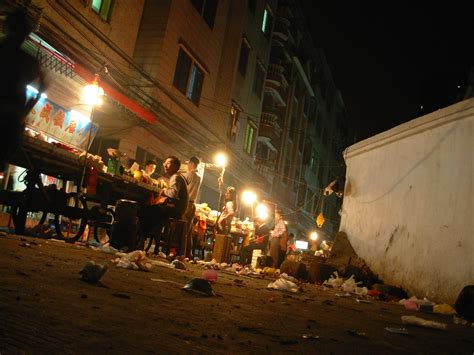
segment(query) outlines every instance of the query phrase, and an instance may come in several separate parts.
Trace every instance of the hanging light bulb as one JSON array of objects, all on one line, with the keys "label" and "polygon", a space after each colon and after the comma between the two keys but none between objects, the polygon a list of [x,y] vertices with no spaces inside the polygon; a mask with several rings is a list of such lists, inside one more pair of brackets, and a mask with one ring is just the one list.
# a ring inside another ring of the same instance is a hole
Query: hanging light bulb
[{"label": "hanging light bulb", "polygon": [[325,221],[325,219],[322,212],[316,217],[316,223],[319,228],[321,228]]},{"label": "hanging light bulb", "polygon": [[103,88],[99,86],[99,77],[97,73],[95,77],[91,84],[87,85],[83,88],[83,100],[86,104],[91,105],[101,105],[102,103],[102,97],[104,96],[104,92]]}]

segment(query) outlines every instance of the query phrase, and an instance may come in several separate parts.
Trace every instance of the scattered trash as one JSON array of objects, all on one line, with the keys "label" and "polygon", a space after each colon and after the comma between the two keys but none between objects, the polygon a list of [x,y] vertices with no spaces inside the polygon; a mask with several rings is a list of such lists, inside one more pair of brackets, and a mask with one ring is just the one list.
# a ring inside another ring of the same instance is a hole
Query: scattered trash
[{"label": "scattered trash", "polygon": [[303,339],[320,339],[320,336],[315,334],[302,334],[301,337]]},{"label": "scattered trash", "polygon": [[215,296],[215,294],[209,281],[201,278],[195,278],[191,280],[186,284],[186,285],[182,287],[183,290],[188,291],[196,291],[200,293],[202,293],[208,296]]},{"label": "scattered trash", "polygon": [[368,338],[365,332],[361,332],[354,330],[347,330],[347,333],[354,336],[364,338]]},{"label": "scattered trash", "polygon": [[146,271],[151,271],[152,264],[147,260],[146,255],[144,251],[137,250],[128,254],[118,253],[116,254],[122,256],[113,260],[117,267],[128,269],[132,269]]},{"label": "scattered trash", "polygon": [[202,278],[207,280],[211,282],[213,282],[217,281],[218,275],[217,271],[215,270],[209,269],[205,269],[207,270],[203,270],[202,274]]},{"label": "scattered trash", "polygon": [[101,251],[108,254],[114,254],[112,255],[121,254],[126,254],[124,253],[119,253],[119,250],[111,246],[106,246],[102,245],[96,246],[92,245],[89,241],[89,247],[93,250],[97,251]]},{"label": "scattered trash", "polygon": [[180,285],[182,284],[174,281],[161,279],[153,278],[151,278],[151,281],[158,282],[167,283],[171,283],[179,285]]},{"label": "scattered trash", "polygon": [[81,274],[81,279],[84,281],[92,283],[97,283],[103,276],[106,272],[108,268],[109,267],[105,264],[106,265],[97,264],[93,261],[88,261],[83,267],[79,274]]},{"label": "scattered trash", "polygon": [[272,295],[270,298],[269,296],[268,302],[273,303],[275,302],[275,299]]},{"label": "scattered trash", "polygon": [[5,232],[3,232],[5,231],[0,231],[0,236],[6,236],[9,234]]},{"label": "scattered trash", "polygon": [[368,296],[375,297],[380,297],[380,295],[383,295],[381,294],[383,293],[378,290],[369,290],[367,294]]},{"label": "scattered trash", "polygon": [[401,319],[403,324],[417,325],[418,326],[429,328],[444,330],[447,328],[447,324],[434,321],[428,320],[414,316],[402,316]]},{"label": "scattered trash", "polygon": [[346,293],[351,293],[356,291],[357,285],[360,283],[356,283],[354,277],[354,275],[351,275],[349,279],[345,280],[341,286],[342,291],[343,291]]},{"label": "scattered trash", "polygon": [[448,304],[438,304],[434,306],[433,307],[433,312],[436,313],[448,315],[454,315],[456,312],[452,306]]},{"label": "scattered trash", "polygon": [[176,259],[171,262],[170,266],[176,268],[174,269],[186,270],[186,265],[181,261]]},{"label": "scattered trash", "polygon": [[386,330],[389,332],[399,334],[405,335],[409,335],[409,333],[406,328],[400,327],[402,328],[389,327],[385,327],[385,331]]},{"label": "scattered trash", "polygon": [[31,247],[30,243],[24,242],[23,241],[20,245],[20,246],[30,248]]},{"label": "scattered trash", "polygon": [[335,294],[337,297],[341,297],[346,298],[351,297],[351,294],[349,293],[337,293]]},{"label": "scattered trash", "polygon": [[325,285],[330,286],[334,288],[338,288],[341,287],[344,282],[345,281],[341,278],[339,276],[337,272],[338,271],[334,272],[328,280],[324,281],[323,285]]},{"label": "scattered trash", "polygon": [[119,298],[126,299],[130,299],[131,297],[129,295],[121,293],[115,292],[117,293],[113,293],[112,296]]},{"label": "scattered trash", "polygon": [[356,302],[359,303],[366,303],[368,304],[373,303],[371,301],[363,299],[356,299]]},{"label": "scattered trash", "polygon": [[295,292],[295,293],[299,291],[297,284],[292,281],[291,282],[292,277],[285,274],[281,274],[279,279],[278,279],[274,282],[268,284],[267,288],[275,289],[277,290]]},{"label": "scattered trash", "polygon": [[403,302],[403,304],[406,310],[414,311],[418,311],[419,310],[419,306],[416,302],[408,300],[405,300],[405,302]]}]

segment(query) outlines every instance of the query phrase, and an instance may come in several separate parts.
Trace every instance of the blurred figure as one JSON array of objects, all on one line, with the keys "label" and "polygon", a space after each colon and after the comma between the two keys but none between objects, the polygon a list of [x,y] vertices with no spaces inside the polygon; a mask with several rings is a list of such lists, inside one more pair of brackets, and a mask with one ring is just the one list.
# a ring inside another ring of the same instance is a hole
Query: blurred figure
[{"label": "blurred figure", "polygon": [[142,175],[148,179],[151,179],[153,174],[154,174],[156,169],[157,165],[156,161],[152,160],[148,160],[146,163],[145,167],[142,172]]},{"label": "blurred figure", "polygon": [[224,206],[220,215],[217,223],[219,231],[226,235],[230,233],[232,220],[235,214],[236,208],[236,189],[230,185],[226,190],[224,198]]},{"label": "blurred figure", "polygon": [[194,156],[189,159],[188,166],[188,172],[183,175],[186,181],[188,190],[189,200],[188,207],[184,217],[188,221],[187,227],[187,231],[185,252],[185,256],[191,259],[193,256],[193,232],[194,220],[196,211],[195,202],[197,198],[201,182],[201,178],[197,174],[197,169],[200,163],[200,159]]},{"label": "blurred figure", "polygon": [[[25,118],[40,98],[40,93],[44,91],[44,83],[42,74],[37,60],[22,50],[21,45],[33,28],[32,22],[28,18],[26,12],[20,9],[17,9],[7,15],[4,25],[4,29],[6,36],[0,44],[0,59],[1,57],[0,76],[2,79],[0,82],[0,138],[3,147],[0,151],[0,171],[3,171],[7,162],[19,144],[25,125]],[[26,90],[27,85],[35,86],[39,92],[36,97],[32,98],[27,101]]]},{"label": "blurred figure", "polygon": [[278,210],[275,214],[275,226],[271,235],[270,244],[270,255],[273,260],[273,267],[277,270],[280,266],[281,262],[282,262],[287,250],[288,232],[287,226],[284,220],[282,211]]}]

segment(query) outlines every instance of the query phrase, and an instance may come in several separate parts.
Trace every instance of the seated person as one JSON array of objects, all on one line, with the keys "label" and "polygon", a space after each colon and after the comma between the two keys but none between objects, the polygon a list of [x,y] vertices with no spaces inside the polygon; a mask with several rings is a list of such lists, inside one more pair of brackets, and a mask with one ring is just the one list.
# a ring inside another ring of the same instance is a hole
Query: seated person
[{"label": "seated person", "polygon": [[148,182],[149,183],[153,182],[153,180],[152,176],[156,170],[157,164],[154,160],[148,160],[146,164],[144,169],[142,169],[142,174],[144,182]]},{"label": "seated person", "polygon": [[[143,237],[157,227],[160,233],[168,218],[175,218],[180,219],[184,214],[188,205],[188,194],[186,182],[182,175],[178,173],[181,165],[180,160],[175,156],[169,156],[163,164],[164,169],[166,174],[170,176],[168,187],[161,190],[156,204],[149,206],[143,206],[140,211],[139,215],[140,221],[140,232]],[[161,233],[157,234],[155,240],[156,242],[160,241]],[[155,246],[155,254],[158,252],[157,242]]]},{"label": "seated person", "polygon": [[266,223],[260,218],[256,217],[254,220],[254,237],[252,237],[249,244],[241,248],[239,255],[240,265],[247,265],[251,263],[251,259],[253,250],[262,250],[262,252],[267,249],[268,242],[269,238],[269,234],[270,230]]}]

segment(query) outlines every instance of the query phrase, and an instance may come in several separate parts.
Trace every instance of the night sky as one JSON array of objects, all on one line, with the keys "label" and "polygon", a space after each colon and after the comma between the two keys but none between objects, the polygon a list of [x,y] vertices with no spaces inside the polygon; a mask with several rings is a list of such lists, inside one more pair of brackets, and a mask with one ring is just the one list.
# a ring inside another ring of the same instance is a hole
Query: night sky
[{"label": "night sky", "polygon": [[428,2],[423,6],[414,2],[410,4],[380,2],[369,4],[361,2],[327,2],[302,0],[303,8],[308,15],[307,21],[315,46],[324,49],[337,88],[341,91],[348,113],[351,141],[359,141],[389,129],[404,122],[452,104],[465,88],[470,66],[474,65],[473,55],[474,47],[474,13],[465,5],[453,1],[436,4]]}]

